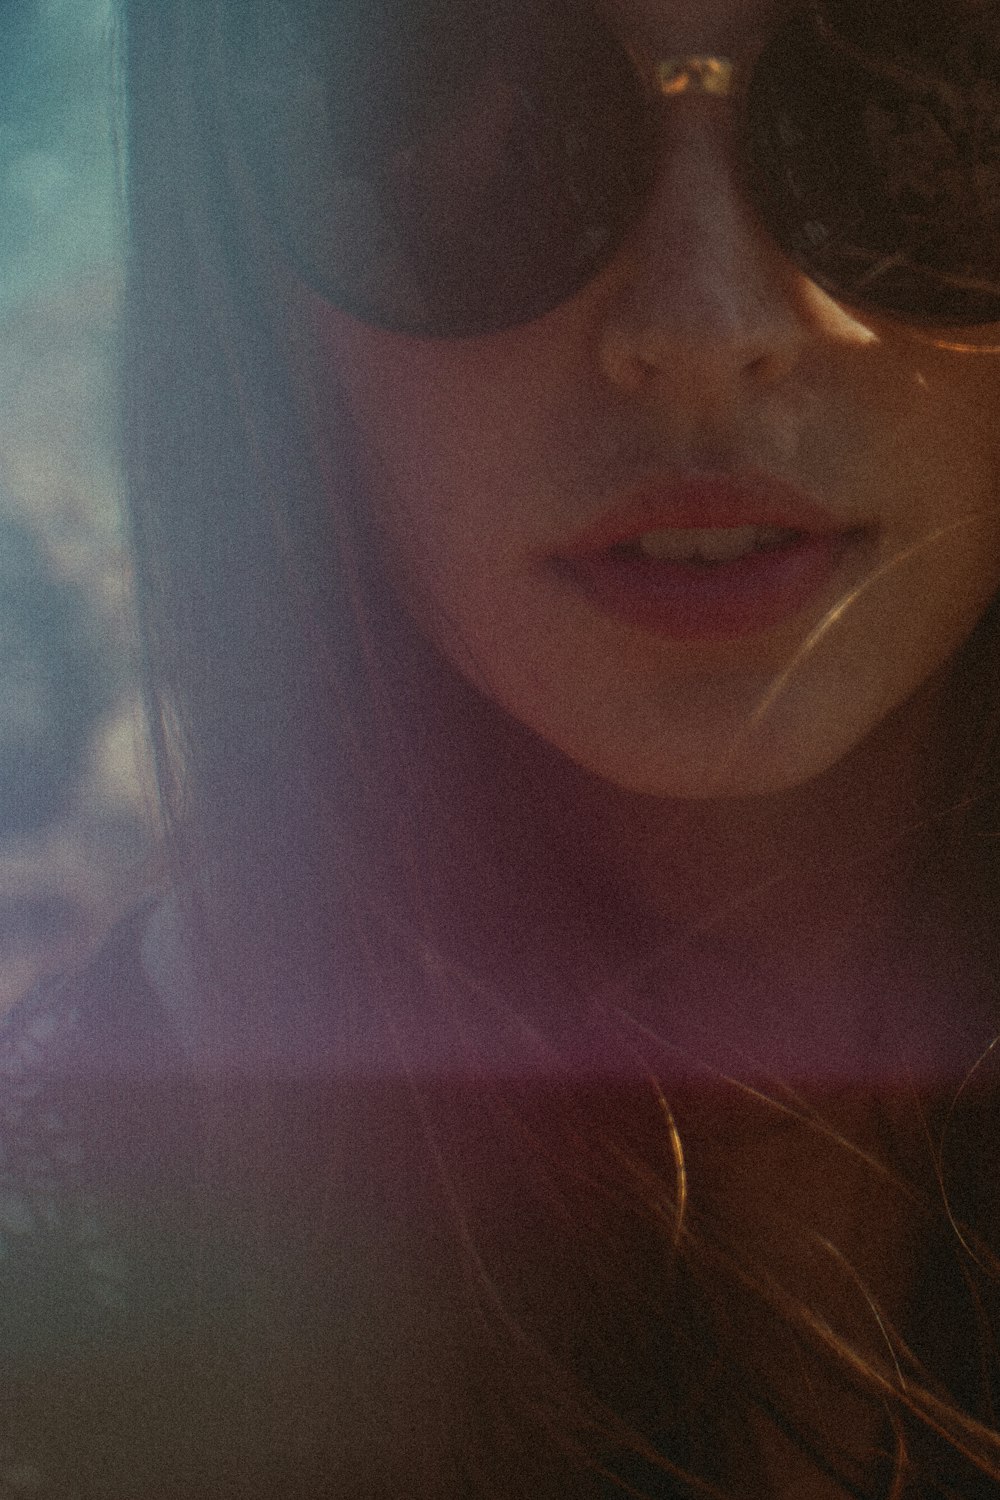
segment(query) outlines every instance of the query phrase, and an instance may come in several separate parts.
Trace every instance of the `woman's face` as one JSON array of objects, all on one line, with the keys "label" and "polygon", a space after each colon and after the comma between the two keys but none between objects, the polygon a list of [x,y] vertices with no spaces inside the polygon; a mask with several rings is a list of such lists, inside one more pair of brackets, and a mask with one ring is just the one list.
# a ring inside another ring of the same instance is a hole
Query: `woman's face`
[{"label": "woman's face", "polygon": [[[730,107],[724,99],[690,93],[666,102],[657,188],[623,251],[585,290],[529,325],[487,337],[440,341],[378,332],[310,296],[308,318],[358,432],[360,460],[409,607],[453,664],[520,721],[579,764],[625,789],[666,796],[715,797],[781,791],[825,771],[937,672],[966,637],[1000,583],[996,421],[1000,359],[940,351],[895,322],[846,310],[805,279],[771,242],[736,183]],[[614,0],[612,12],[630,44],[650,60],[703,53],[739,58],[762,43],[774,18],[766,0]],[[674,558],[657,564],[602,549],[652,530]],[[721,542],[755,550],[740,563],[692,559],[692,549]],[[778,527],[769,534],[735,532],[742,526]]]}]

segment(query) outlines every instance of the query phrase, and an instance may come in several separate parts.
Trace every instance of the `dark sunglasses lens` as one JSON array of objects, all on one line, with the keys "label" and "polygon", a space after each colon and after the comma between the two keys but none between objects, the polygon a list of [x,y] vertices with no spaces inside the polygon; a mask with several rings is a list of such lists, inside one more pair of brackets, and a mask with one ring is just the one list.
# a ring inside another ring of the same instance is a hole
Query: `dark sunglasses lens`
[{"label": "dark sunglasses lens", "polygon": [[467,5],[450,0],[349,0],[336,4],[290,0],[250,7],[239,27],[236,99],[241,155],[259,213],[301,274],[340,308],[385,329],[432,336],[478,335],[528,322],[570,296],[612,258],[650,188],[655,147],[646,100],[627,55],[585,3],[557,0],[533,9],[509,3]]},{"label": "dark sunglasses lens", "polygon": [[1000,26],[995,5],[962,0],[947,4],[900,0],[876,8],[856,0],[830,0],[782,28],[761,54],[746,96],[747,167],[752,192],[769,230],[787,253],[819,286],[849,303],[911,321],[946,326],[986,324],[1000,320]]}]

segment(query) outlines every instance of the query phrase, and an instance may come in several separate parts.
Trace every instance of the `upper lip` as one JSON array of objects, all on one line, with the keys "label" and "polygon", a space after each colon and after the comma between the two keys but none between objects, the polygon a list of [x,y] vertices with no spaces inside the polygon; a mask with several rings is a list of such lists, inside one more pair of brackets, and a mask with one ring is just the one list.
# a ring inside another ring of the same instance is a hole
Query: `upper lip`
[{"label": "upper lip", "polygon": [[608,510],[574,536],[559,552],[566,559],[580,558],[632,541],[647,532],[672,529],[702,529],[759,526],[791,530],[815,536],[839,535],[868,529],[866,522],[846,521],[789,482],[765,474],[686,474],[666,475],[631,486],[616,497]]}]

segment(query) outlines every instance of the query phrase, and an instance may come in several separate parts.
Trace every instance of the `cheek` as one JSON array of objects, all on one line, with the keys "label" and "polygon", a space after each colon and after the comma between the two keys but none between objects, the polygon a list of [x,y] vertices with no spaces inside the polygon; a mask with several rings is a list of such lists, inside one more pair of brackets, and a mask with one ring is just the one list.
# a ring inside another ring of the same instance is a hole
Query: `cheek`
[{"label": "cheek", "polygon": [[[448,570],[487,560],[500,572],[551,546],[570,485],[556,460],[566,417],[566,366],[581,368],[575,359],[556,365],[549,342],[532,329],[479,341],[441,342],[384,335],[332,313],[327,320],[327,337],[342,396],[357,436],[359,466],[380,523],[399,560],[424,583],[445,582]],[[583,412],[579,390],[572,409]]]},{"label": "cheek", "polygon": [[845,711],[852,697],[869,699],[865,715],[873,722],[904,700],[955,656],[1000,588],[1000,440],[995,417],[1000,396],[1000,367],[993,361],[959,358],[926,348],[917,348],[890,384],[892,394],[870,401],[872,444],[866,461],[863,448],[847,460],[848,467],[867,462],[864,488],[876,499],[883,519],[884,540],[872,571],[834,619],[828,640],[817,643],[817,664],[840,676],[839,684],[828,679],[827,720]]},{"label": "cheek", "polygon": [[420,491],[429,477],[435,489],[450,474],[456,490],[468,475],[476,479],[476,488],[463,485],[470,493],[503,487],[531,455],[541,455],[559,441],[570,410],[577,430],[582,431],[595,405],[598,374],[594,366],[590,307],[599,290],[579,295],[531,324],[482,338],[440,339],[414,338],[370,328],[322,302],[311,302],[308,340],[316,349],[321,368],[335,372],[337,386],[357,427],[362,454],[375,454],[385,470],[396,478],[399,493]]},{"label": "cheek", "polygon": [[552,591],[533,566],[579,525],[580,513],[600,495],[600,424],[615,421],[605,392],[589,384],[585,333],[559,311],[534,327],[482,341],[441,342],[381,334],[323,307],[318,357],[331,372],[356,429],[358,460],[407,605],[417,621],[466,675],[566,755],[611,781],[647,793],[698,797],[768,793],[807,779],[844,755],[932,674],[960,645],[1000,584],[996,413],[1000,379],[993,369],[918,349],[908,365],[900,351],[872,345],[870,378],[858,358],[848,377],[834,379],[823,365],[814,384],[783,392],[793,419],[788,451],[837,492],[857,498],[860,515],[873,506],[886,535],[873,578],[863,579],[855,600],[833,601],[832,626],[812,642],[813,619],[747,647],[696,658],[624,631]]},{"label": "cheek", "polygon": [[900,475],[899,485],[908,497],[912,514],[909,529],[914,551],[913,571],[941,601],[942,613],[978,614],[1000,583],[1000,441],[997,420],[1000,384],[993,362],[975,360],[957,368],[953,359],[944,363],[942,375],[929,362],[919,376],[925,400],[916,404],[911,421],[903,426],[887,459]]}]

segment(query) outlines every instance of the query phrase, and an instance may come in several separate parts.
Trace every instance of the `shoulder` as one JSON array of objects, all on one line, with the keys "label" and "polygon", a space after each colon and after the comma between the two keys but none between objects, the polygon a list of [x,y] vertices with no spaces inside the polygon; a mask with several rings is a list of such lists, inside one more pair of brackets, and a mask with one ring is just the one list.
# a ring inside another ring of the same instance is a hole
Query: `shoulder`
[{"label": "shoulder", "polygon": [[159,897],[151,894],[133,909],[107,936],[102,945],[84,966],[70,974],[44,980],[0,1020],[0,1090],[9,1091],[14,1080],[43,1072],[80,1077],[114,1073],[120,1075],[151,1067],[160,1070],[181,1065],[184,1052],[161,994],[152,982],[143,956],[147,935],[162,903]]},{"label": "shoulder", "polygon": [[254,1225],[229,1194],[215,1194],[199,1109],[211,1090],[190,1062],[182,1025],[188,1009],[163,987],[180,976],[167,925],[149,919],[157,908],[147,902],[119,927],[81,973],[39,987],[0,1022],[0,1340],[5,1372],[0,1387],[0,1498],[26,1491],[46,1500],[131,1494],[218,1495],[249,1453],[264,1462],[270,1454],[270,1371],[287,1342],[284,1297],[296,1295],[282,1259],[257,1256],[249,1234]]},{"label": "shoulder", "polygon": [[41,983],[0,1020],[0,1345],[4,1349],[5,1386],[0,1437],[0,1495],[20,1485],[45,1496],[63,1492],[48,1482],[61,1437],[52,1425],[59,1405],[52,1384],[59,1372],[91,1365],[97,1350],[126,1331],[136,1315],[136,1266],[114,1210],[116,1195],[107,1191],[108,1142],[113,1136],[119,1086],[140,1067],[168,1069],[172,1055],[154,994],[142,974],[138,945],[150,908],[146,901],[112,933],[96,956],[78,974]]},{"label": "shoulder", "polygon": [[[178,1087],[183,1074],[183,1054],[141,962],[140,944],[153,904],[146,900],[112,933],[96,956],[78,974],[43,982],[0,1020],[0,1293],[44,1274],[50,1281],[57,1261],[84,1300],[111,1309],[123,1303],[122,1258],[113,1248],[105,1208],[153,1150],[156,1092]],[[0,1328],[13,1338],[12,1315],[24,1301],[0,1294]],[[146,1130],[137,1130],[140,1091],[152,1090]],[[34,1322],[31,1336],[37,1339],[40,1330]]]}]

